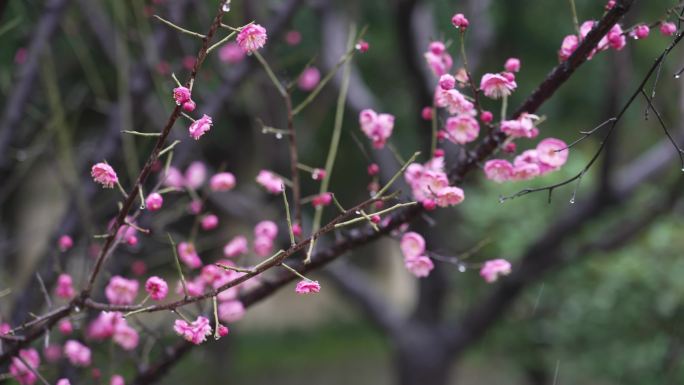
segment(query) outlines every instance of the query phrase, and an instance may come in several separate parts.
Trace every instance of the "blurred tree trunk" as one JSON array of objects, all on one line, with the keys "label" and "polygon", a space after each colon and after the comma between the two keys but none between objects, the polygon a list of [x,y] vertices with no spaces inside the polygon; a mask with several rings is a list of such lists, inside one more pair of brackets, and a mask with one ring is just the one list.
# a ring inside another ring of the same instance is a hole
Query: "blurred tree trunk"
[{"label": "blurred tree trunk", "polygon": [[424,325],[416,325],[406,328],[406,332],[398,339],[394,354],[394,362],[398,385],[447,385],[449,378],[450,370],[453,358],[449,353],[443,338],[431,327]]}]

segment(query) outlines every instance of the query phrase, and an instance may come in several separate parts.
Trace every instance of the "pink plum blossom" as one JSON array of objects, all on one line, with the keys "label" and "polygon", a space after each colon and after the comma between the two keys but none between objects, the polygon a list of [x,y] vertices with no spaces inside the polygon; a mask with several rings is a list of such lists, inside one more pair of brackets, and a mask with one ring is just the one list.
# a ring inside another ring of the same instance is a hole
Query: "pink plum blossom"
[{"label": "pink plum blossom", "polygon": [[430,43],[428,51],[424,53],[424,57],[429,67],[436,76],[439,77],[449,72],[453,64],[453,59],[446,50],[445,44],[440,41],[435,41]]},{"label": "pink plum blossom", "polygon": [[513,166],[509,161],[501,159],[493,159],[486,162],[484,168],[485,173],[487,178],[495,182],[500,183],[507,181],[512,178],[513,172]]},{"label": "pink plum blossom", "polygon": [[667,36],[672,36],[677,30],[675,23],[669,22],[663,22],[662,24],[661,22],[659,29],[662,35]]},{"label": "pink plum blossom", "polygon": [[537,146],[538,157],[541,162],[553,168],[559,168],[566,163],[568,156],[568,151],[566,143],[561,140],[553,138],[545,138]]},{"label": "pink plum blossom", "polygon": [[517,88],[517,84],[514,79],[511,79],[503,74],[497,74],[487,73],[481,78],[480,88],[487,97],[494,99],[498,99],[509,95]]},{"label": "pink plum blossom", "polygon": [[539,117],[535,115],[526,113],[522,113],[516,120],[508,120],[501,122],[501,131],[513,138],[533,138],[538,135],[539,131],[535,126],[535,122],[539,120]]},{"label": "pink plum blossom", "polygon": [[38,370],[40,363],[40,357],[38,352],[32,348],[27,349],[21,349],[19,352],[19,356],[28,364],[29,368],[17,357],[12,358],[12,361],[9,368],[11,375],[22,385],[32,385],[37,381],[37,377],[34,373],[34,370]]},{"label": "pink plum blossom", "polygon": [[67,251],[73,247],[73,242],[72,238],[68,235],[62,235],[58,240],[58,245],[59,249],[63,252]]},{"label": "pink plum blossom", "polygon": [[167,296],[168,292],[168,285],[166,281],[161,278],[157,276],[152,276],[146,281],[145,285],[145,289],[148,294],[150,298],[157,301],[162,300]]},{"label": "pink plum blossom", "polygon": [[203,118],[198,119],[192,123],[189,127],[189,134],[193,139],[198,140],[202,136],[208,131],[210,130],[213,123],[212,118],[205,114],[201,117]]},{"label": "pink plum blossom", "polygon": [[469,22],[467,18],[461,13],[457,13],[452,17],[451,21],[453,26],[458,29],[463,30],[467,29],[469,25]]},{"label": "pink plum blossom", "polygon": [[468,114],[472,115],[475,113],[474,108],[474,104],[466,99],[465,96],[456,89],[444,90],[440,87],[438,87],[435,93],[435,105],[439,107],[446,108],[449,114]]},{"label": "pink plum blossom", "polygon": [[138,292],[139,284],[137,280],[132,280],[116,275],[111,278],[105,289],[105,294],[109,302],[110,303],[116,305],[129,305],[133,303]]},{"label": "pink plum blossom", "polygon": [[91,169],[91,175],[95,182],[99,183],[105,188],[112,188],[118,182],[118,178],[116,173],[113,168],[109,165],[105,163],[98,163],[93,165]]},{"label": "pink plum blossom", "polygon": [[163,204],[163,198],[160,194],[155,192],[149,195],[148,196],[145,201],[146,206],[149,211],[155,211],[160,210]]},{"label": "pink plum blossom", "polygon": [[280,194],[282,191],[284,182],[283,179],[274,173],[268,170],[261,170],[256,178],[257,183],[266,189],[269,193],[276,194]]},{"label": "pink plum blossom", "polygon": [[577,48],[579,44],[579,38],[575,35],[567,35],[563,40],[560,49],[558,53],[559,59],[562,62],[567,60]]},{"label": "pink plum blossom", "polygon": [[453,116],[448,118],[445,125],[445,130],[447,133],[447,139],[454,143],[463,144],[471,142],[475,140],[479,134],[480,127],[476,119],[469,115],[461,114],[462,115]]},{"label": "pink plum blossom", "polygon": [[514,57],[507,59],[504,66],[505,70],[509,72],[519,72],[521,67],[521,63],[519,59]]},{"label": "pink plum blossom", "polygon": [[456,83],[456,82],[455,78],[451,75],[449,74],[445,74],[440,77],[439,82],[439,86],[444,90],[449,90],[454,88]]},{"label": "pink plum blossom", "polygon": [[415,276],[419,278],[427,277],[430,273],[434,266],[433,262],[426,256],[414,256],[412,257],[404,258],[405,268]]},{"label": "pink plum blossom", "polygon": [[55,295],[60,298],[66,299],[70,299],[74,296],[75,292],[73,285],[72,277],[65,273],[63,273],[58,276],[56,287],[55,290]]},{"label": "pink plum blossom", "polygon": [[75,366],[86,367],[91,364],[91,352],[90,348],[75,340],[68,340],[64,345],[64,354],[71,364]]},{"label": "pink plum blossom", "polygon": [[274,221],[267,220],[258,222],[254,229],[254,233],[255,237],[265,237],[272,240],[275,239],[278,233],[278,228]]},{"label": "pink plum blossom", "polygon": [[219,58],[222,62],[232,64],[237,63],[243,60],[245,56],[245,53],[241,47],[237,43],[233,42],[229,42],[220,48],[218,54]]},{"label": "pink plum blossom", "polygon": [[207,336],[210,335],[212,330],[209,321],[206,317],[200,316],[195,320],[191,324],[184,320],[176,320],[174,324],[174,331],[189,342],[198,345],[205,341]]},{"label": "pink plum blossom", "polygon": [[266,257],[270,255],[273,248],[273,243],[274,243],[273,239],[263,236],[259,236],[254,239],[254,251],[256,255],[262,257]]},{"label": "pink plum blossom", "polygon": [[202,262],[193,244],[186,242],[182,242],[178,244],[177,250],[180,260],[188,267],[192,269],[196,269],[202,266]]},{"label": "pink plum blossom", "polygon": [[187,102],[191,100],[191,91],[187,88],[183,86],[179,86],[179,87],[173,89],[173,97],[177,105],[182,105]]},{"label": "pink plum blossom", "polygon": [[393,115],[384,113],[377,113],[371,109],[365,109],[360,112],[359,119],[361,129],[368,138],[372,140],[373,147],[379,149],[383,148],[388,138],[391,136],[394,126],[395,117]]},{"label": "pink plum blossom", "polygon": [[217,216],[213,214],[209,214],[202,217],[201,222],[201,226],[203,230],[208,231],[214,229],[218,226],[219,222],[219,220]]},{"label": "pink plum blossom", "polygon": [[118,375],[113,375],[110,380],[110,385],[125,385],[125,382],[123,376],[116,374]]},{"label": "pink plum blossom", "polygon": [[226,257],[233,257],[247,253],[248,249],[247,239],[243,236],[236,236],[228,243],[224,247],[223,252]]},{"label": "pink plum blossom", "polygon": [[237,322],[243,318],[245,313],[245,308],[241,301],[235,300],[219,303],[218,311],[219,319],[224,322],[229,323]]},{"label": "pink plum blossom", "polygon": [[297,84],[299,89],[305,91],[310,91],[314,89],[319,84],[321,77],[320,71],[315,67],[308,67],[303,71],[298,80]]},{"label": "pink plum blossom", "polygon": [[305,294],[316,293],[320,292],[320,284],[316,281],[306,280],[302,280],[297,283],[295,290],[296,294]]},{"label": "pink plum blossom", "polygon": [[425,241],[423,237],[419,234],[415,232],[406,232],[402,237],[400,243],[400,247],[403,254],[405,258],[415,257],[421,255],[425,252]]},{"label": "pink plum blossom", "polygon": [[139,335],[137,331],[133,328],[128,325],[125,321],[120,323],[115,327],[114,334],[112,340],[118,345],[125,350],[129,351],[133,350],[138,346],[139,340]]},{"label": "pink plum blossom", "polygon": [[488,283],[492,283],[496,281],[500,276],[504,276],[510,274],[511,270],[511,264],[504,259],[497,259],[491,260],[485,262],[480,271],[481,277]]},{"label": "pink plum blossom", "polygon": [[228,172],[222,172],[216,174],[212,176],[209,183],[211,190],[216,192],[232,190],[236,185],[236,181],[235,177],[232,173]]},{"label": "pink plum blossom", "polygon": [[265,28],[258,24],[251,24],[244,27],[238,34],[236,41],[242,50],[247,53],[251,53],[258,50],[264,46],[267,40],[267,32]]}]

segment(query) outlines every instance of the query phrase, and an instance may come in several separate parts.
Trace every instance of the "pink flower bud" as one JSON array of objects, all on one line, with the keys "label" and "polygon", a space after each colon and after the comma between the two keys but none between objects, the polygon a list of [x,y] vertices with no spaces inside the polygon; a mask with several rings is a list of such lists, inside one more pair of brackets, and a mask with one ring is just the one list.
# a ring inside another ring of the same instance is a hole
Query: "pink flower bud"
[{"label": "pink flower bud", "polygon": [[288,45],[293,46],[297,45],[301,42],[302,38],[302,36],[300,32],[296,30],[291,30],[287,32],[285,36],[285,40]]},{"label": "pink flower bud", "polygon": [[68,335],[72,333],[73,331],[73,327],[71,323],[68,319],[62,319],[58,324],[58,328],[60,332],[64,335]]},{"label": "pink flower bud", "polygon": [[312,179],[315,180],[322,180],[324,177],[325,179],[326,174],[325,170],[319,168],[315,168],[312,173]]},{"label": "pink flower bud", "polygon": [[480,116],[480,120],[481,119],[483,123],[491,123],[493,120],[493,114],[489,111],[483,111]]},{"label": "pink flower bud", "polygon": [[521,65],[520,60],[517,58],[509,58],[506,62],[504,67],[506,71],[511,72],[519,72]]},{"label": "pink flower bud", "polygon": [[445,153],[443,149],[435,149],[433,156],[436,158],[439,158],[444,157]]},{"label": "pink flower bud", "polygon": [[71,276],[63,273],[58,276],[57,282],[55,290],[55,295],[60,298],[65,299],[70,299],[74,296],[75,292],[73,285]]},{"label": "pink flower bud", "polygon": [[329,193],[322,193],[312,199],[312,205],[315,207],[321,207],[329,205],[332,201],[332,195]]},{"label": "pink flower bud", "polygon": [[236,183],[235,177],[232,173],[228,172],[223,172],[214,175],[210,180],[210,187],[212,191],[227,191],[231,190],[235,187]]},{"label": "pink flower bud", "polygon": [[118,183],[118,178],[116,173],[113,168],[109,165],[105,163],[98,163],[93,165],[91,169],[91,175],[95,182],[99,183],[105,188],[113,188],[114,184]]},{"label": "pink flower bud", "polygon": [[220,337],[224,337],[229,334],[229,328],[223,325],[219,325],[218,328],[218,332]]},{"label": "pink flower bud", "polygon": [[298,223],[296,223],[292,225],[292,231],[295,237],[298,237],[302,235],[302,228],[300,224]]},{"label": "pink flower bud", "polygon": [[64,252],[72,248],[73,246],[73,241],[71,237],[67,235],[62,235],[58,240],[58,246],[60,250],[60,251]]},{"label": "pink flower bud", "polygon": [[204,216],[201,221],[201,226],[203,230],[208,231],[213,229],[217,227],[219,222],[218,218],[217,216],[213,214],[209,214]]},{"label": "pink flower bud", "polygon": [[160,210],[163,204],[163,197],[158,193],[153,193],[149,195],[148,196],[145,201],[147,209],[150,211],[155,211]]},{"label": "pink flower bud", "polygon": [[509,142],[503,147],[503,151],[507,153],[511,153],[511,154],[516,152],[516,148],[517,148],[516,144],[513,142]]},{"label": "pink flower bud", "polygon": [[425,106],[421,111],[421,115],[422,119],[428,121],[432,120],[432,108],[428,106]]},{"label": "pink flower bud", "polygon": [[368,166],[367,171],[368,175],[373,176],[377,175],[378,174],[380,170],[379,166],[375,163],[373,163]]},{"label": "pink flower bud", "polygon": [[369,43],[363,40],[359,40],[355,46],[355,49],[359,51],[361,53],[366,53],[369,49]]},{"label": "pink flower bud", "polygon": [[298,80],[297,84],[300,90],[305,91],[310,91],[314,89],[319,84],[321,76],[320,71],[315,67],[309,67],[303,71]]},{"label": "pink flower bud", "polygon": [[303,294],[316,293],[320,292],[320,285],[317,281],[305,280],[301,280],[303,281],[298,282],[296,286],[295,291],[297,294]]},{"label": "pink flower bud", "polygon": [[662,35],[667,36],[672,36],[677,30],[677,28],[675,24],[671,22],[663,22],[662,24],[661,22],[659,29]]},{"label": "pink flower bud", "polygon": [[195,102],[191,100],[190,100],[183,103],[182,108],[183,110],[187,112],[191,112],[195,110],[196,106]]},{"label": "pink flower bud", "polygon": [[436,203],[434,200],[430,199],[426,199],[421,202],[421,203],[424,209],[428,211],[431,211],[435,209],[436,207]]},{"label": "pink flower bud", "polygon": [[183,86],[181,86],[173,89],[173,96],[177,105],[182,105],[187,102],[191,100],[191,91],[187,88]]},{"label": "pink flower bud", "polygon": [[378,215],[372,215],[370,218],[372,223],[376,223],[374,224],[380,223],[381,219],[382,218]]},{"label": "pink flower bud", "polygon": [[444,90],[449,90],[454,88],[456,83],[456,82],[455,78],[451,75],[449,74],[445,74],[440,77],[439,82],[439,86]]},{"label": "pink flower bud", "polygon": [[469,24],[469,22],[467,18],[462,14],[461,13],[457,13],[452,17],[451,21],[454,27],[458,29],[464,30],[468,28]]}]

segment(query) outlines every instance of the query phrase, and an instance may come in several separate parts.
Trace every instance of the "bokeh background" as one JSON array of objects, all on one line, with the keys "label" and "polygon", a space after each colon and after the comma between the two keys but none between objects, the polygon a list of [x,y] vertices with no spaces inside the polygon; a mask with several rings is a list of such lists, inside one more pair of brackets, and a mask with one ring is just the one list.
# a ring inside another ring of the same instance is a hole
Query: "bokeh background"
[{"label": "bokeh background", "polygon": [[[232,325],[230,338],[192,350],[161,379],[161,383],[314,384],[678,384],[684,379],[684,279],[681,166],[652,112],[645,120],[646,103],[639,99],[628,111],[603,154],[579,186],[574,203],[570,203],[575,184],[556,190],[549,204],[545,192],[499,203],[499,196],[565,179],[580,171],[599,147],[601,133],[575,147],[563,171],[529,182],[494,184],[477,171],[464,182],[465,203],[418,219],[414,226],[427,237],[430,250],[452,256],[487,243],[470,258],[476,261],[502,257],[528,269],[501,284],[486,285],[475,271],[441,263],[431,278],[419,282],[404,270],[397,242],[390,237],[355,250],[312,277],[323,282],[321,295],[300,297],[289,286],[249,309],[245,319]],[[219,2],[208,0],[4,0],[0,6],[0,290],[13,289],[0,299],[0,319],[19,322],[44,307],[34,271],[49,279],[51,272],[67,268],[83,281],[94,234],[103,234],[116,209],[113,193],[95,188],[89,180],[89,165],[104,158],[118,169],[123,185],[130,185],[152,145],[152,140],[124,135],[121,130],[158,131],[171,110],[172,71],[184,80],[200,42],[152,19],[155,13],[189,29],[204,33]],[[390,175],[399,167],[391,152],[359,148],[358,111],[368,107],[397,116],[392,143],[403,157],[428,148],[430,125],[420,119],[420,109],[429,103],[434,82],[421,56],[431,39],[446,39],[458,65],[457,38],[449,17],[458,10],[471,18],[466,47],[474,74],[500,71],[507,57],[519,57],[523,64],[510,105],[517,107],[556,64],[560,41],[574,30],[568,1],[476,0],[301,0],[234,1],[225,21],[238,26],[253,20],[267,27],[270,35],[264,55],[280,78],[292,80],[310,62],[325,74],[343,54],[348,28],[368,25],[369,52],[355,57],[339,155],[330,189],[348,206],[368,197],[366,169],[371,157]],[[249,231],[259,219],[282,219],[282,201],[259,190],[253,178],[264,167],[288,176],[287,142],[261,132],[260,120],[276,128],[285,126],[284,106],[264,72],[252,57],[231,65],[212,54],[201,71],[193,96],[200,112],[212,115],[215,124],[210,133],[197,142],[189,139],[183,124],[176,124],[171,138],[181,140],[172,163],[181,169],[198,160],[214,171],[224,166],[238,177],[237,190],[209,201],[209,208],[221,217],[220,229],[200,237],[198,246],[206,258],[217,258],[226,239]],[[570,141],[617,113],[669,40],[655,29],[645,41],[630,41],[624,51],[600,53],[580,69],[542,109],[542,135]],[[189,197],[178,194],[160,215],[141,220],[154,234],[136,247],[121,247],[110,265],[110,274],[129,271],[132,263],[144,259],[151,273],[174,276],[164,233],[187,234],[193,221],[185,212]],[[296,121],[301,162],[317,167],[324,166],[340,82],[337,77]],[[131,377],[175,342],[167,315],[146,318],[143,322],[163,335],[148,357],[140,353],[111,355],[107,345],[97,351],[102,370],[118,370]],[[681,67],[681,49],[675,50],[663,67],[655,99],[663,118],[677,138],[682,139],[682,83],[671,75]],[[669,0],[636,1],[622,24],[659,21],[676,2]],[[445,329],[479,331],[451,351],[433,330]],[[580,21],[602,16],[603,1],[576,0]],[[56,237],[71,233],[77,245],[67,256],[56,251]],[[301,44],[286,45],[285,34],[294,30],[301,32]],[[316,193],[319,183],[304,176],[304,193]],[[459,148],[446,146],[449,165],[457,161]],[[303,100],[308,93],[296,90],[294,100]]]}]

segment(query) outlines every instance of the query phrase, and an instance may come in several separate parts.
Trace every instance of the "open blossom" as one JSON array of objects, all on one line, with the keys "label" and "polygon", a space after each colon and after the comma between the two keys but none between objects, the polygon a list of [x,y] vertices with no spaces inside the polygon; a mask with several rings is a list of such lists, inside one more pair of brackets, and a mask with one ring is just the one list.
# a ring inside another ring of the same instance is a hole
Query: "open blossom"
[{"label": "open blossom", "polygon": [[519,59],[517,58],[512,57],[512,58],[507,59],[504,66],[505,70],[509,72],[519,72],[521,67],[521,63]]},{"label": "open blossom", "polygon": [[501,131],[514,138],[534,138],[539,134],[539,130],[535,127],[535,123],[540,118],[536,115],[526,113],[522,113],[516,120],[508,120],[501,122]]},{"label": "open blossom", "polygon": [[449,74],[445,74],[440,77],[439,82],[439,86],[444,90],[449,90],[454,88],[456,83],[456,82],[455,78],[451,75]]},{"label": "open blossom", "polygon": [[60,332],[64,335],[68,335],[72,333],[73,331],[73,326],[69,319],[62,319],[58,324],[58,328]]},{"label": "open blossom", "polygon": [[393,115],[384,113],[377,113],[371,109],[365,109],[360,112],[359,119],[361,129],[368,138],[372,140],[373,147],[379,149],[383,148],[387,140],[391,135],[393,130],[395,117]]},{"label": "open blossom", "polygon": [[184,320],[176,320],[174,324],[174,331],[188,341],[197,345],[205,341],[207,336],[211,334],[212,329],[207,318],[200,315],[194,322],[190,323]]},{"label": "open blossom", "polygon": [[454,186],[449,186],[448,178],[444,170],[444,159],[441,157],[436,157],[423,165],[416,163],[409,165],[405,171],[404,178],[411,187],[414,199],[422,203],[424,207],[432,207],[436,206],[445,207],[455,205],[461,203],[464,199],[464,194],[462,189]]},{"label": "open blossom", "polygon": [[502,97],[510,95],[517,87],[517,84],[514,78],[500,74],[487,73],[481,78],[480,88],[487,97],[494,99],[498,99]]},{"label": "open blossom", "polygon": [[315,67],[308,67],[303,71],[298,80],[297,84],[300,90],[306,91],[310,91],[314,89],[319,84],[321,76],[320,71]]},{"label": "open blossom", "polygon": [[122,348],[129,351],[134,350],[138,346],[139,340],[139,335],[137,331],[126,323],[125,319],[124,322],[119,323],[115,328],[114,334],[112,338],[113,341]]},{"label": "open blossom", "polygon": [[650,30],[649,26],[645,24],[641,24],[636,27],[633,32],[633,36],[638,39],[644,39],[649,36]]},{"label": "open blossom", "polygon": [[426,256],[415,256],[411,257],[404,258],[405,268],[415,276],[419,278],[427,277],[430,273],[434,266],[433,262]]},{"label": "open blossom", "polygon": [[223,252],[226,257],[233,257],[247,253],[248,249],[248,245],[247,240],[244,236],[236,236],[228,243],[224,247]]},{"label": "open blossom", "polygon": [[[187,294],[190,296],[197,296],[202,294],[205,288],[205,284],[204,280],[200,277],[196,277],[195,279],[190,281],[186,281]],[[182,283],[183,282],[179,281],[176,288],[176,293],[180,295],[185,295]]]},{"label": "open blossom", "polygon": [[262,257],[266,257],[270,255],[273,248],[274,239],[263,236],[257,236],[254,240],[254,251],[256,255]]},{"label": "open blossom", "polygon": [[202,262],[193,244],[186,242],[180,242],[177,248],[179,259],[188,267],[192,269],[196,269],[202,266]]},{"label": "open blossom", "polygon": [[463,114],[454,116],[448,118],[445,125],[445,130],[448,135],[446,138],[453,143],[463,144],[474,141],[479,134],[480,127],[478,121],[470,115]]},{"label": "open blossom", "polygon": [[254,233],[255,237],[264,237],[268,238],[272,240],[275,239],[278,233],[278,228],[274,221],[267,220],[258,222],[254,229]]},{"label": "open blossom", "polygon": [[236,40],[237,44],[241,47],[244,52],[249,53],[256,51],[264,46],[267,40],[267,32],[265,28],[258,24],[251,24],[244,27],[238,34]]},{"label": "open blossom", "polygon": [[[623,49],[626,45],[626,37],[624,36],[622,28],[619,24],[615,24],[608,33],[605,38],[608,40],[608,45],[615,50],[619,50]],[[600,43],[599,46],[600,48]]]},{"label": "open blossom", "polygon": [[306,280],[302,280],[297,283],[295,290],[296,294],[303,294],[316,293],[320,292],[320,284],[316,281]]},{"label": "open blossom", "polygon": [[487,178],[498,183],[502,182],[507,181],[512,178],[513,172],[513,165],[506,160],[500,159],[493,159],[486,162],[484,168],[485,173]]},{"label": "open blossom", "polygon": [[91,365],[91,352],[90,348],[75,340],[68,340],[64,345],[64,354],[69,361],[72,365],[77,366],[85,367]]},{"label": "open blossom", "polygon": [[56,287],[55,290],[55,295],[60,298],[66,299],[70,299],[74,296],[75,292],[73,285],[72,277],[67,274],[63,273],[58,276]]},{"label": "open blossom", "polygon": [[212,118],[205,114],[201,117],[203,118],[198,119],[191,124],[189,128],[189,134],[193,139],[198,140],[202,136],[208,131],[210,130],[213,123]]},{"label": "open blossom", "polygon": [[184,176],[178,168],[172,166],[168,168],[166,173],[163,177],[163,185],[167,187],[182,188],[185,184]]},{"label": "open blossom", "polygon": [[466,99],[464,95],[455,89],[445,90],[438,86],[435,93],[435,105],[439,107],[446,108],[450,114],[467,114],[472,115],[475,113],[474,104]]},{"label": "open blossom", "polygon": [[663,22],[662,24],[661,22],[659,29],[662,35],[667,36],[672,36],[677,30],[675,23],[669,22]]},{"label": "open blossom", "polygon": [[165,280],[157,276],[152,276],[146,281],[145,288],[146,292],[150,295],[150,298],[157,301],[162,300],[167,296],[168,292],[168,285]]},{"label": "open blossom", "polygon": [[[37,377],[33,372],[38,369],[40,363],[40,358],[39,354],[34,348],[30,348],[28,349],[23,349],[19,351],[19,356],[30,366],[28,367],[17,357],[12,358],[12,361],[9,368],[11,375],[22,385],[32,385],[37,381]],[[31,370],[31,368],[35,369]]]},{"label": "open blossom", "polygon": [[187,88],[183,86],[179,86],[179,87],[173,89],[173,97],[177,105],[182,105],[187,102],[191,100],[191,91]]},{"label": "open blossom", "polygon": [[464,192],[461,188],[454,186],[448,186],[434,192],[434,196],[433,198],[436,204],[441,207],[448,207],[460,204],[465,199]]},{"label": "open blossom", "polygon": [[211,190],[216,192],[223,191],[227,191],[231,190],[235,187],[236,183],[235,177],[232,173],[228,172],[222,172],[216,174],[212,176],[209,183]]},{"label": "open blossom", "polygon": [[139,285],[138,281],[124,278],[117,275],[111,278],[105,290],[105,294],[109,302],[116,305],[129,305],[133,303],[138,292]]},{"label": "open blossom", "polygon": [[566,143],[561,140],[553,138],[545,138],[537,146],[538,157],[541,162],[553,168],[559,168],[567,161],[568,155],[568,151]]},{"label": "open blossom", "polygon": [[245,313],[245,308],[241,301],[235,300],[219,303],[218,314],[220,320],[227,323],[231,323],[236,322],[243,318]]},{"label": "open blossom", "polygon": [[245,56],[245,53],[236,42],[230,42],[220,47],[218,54],[220,60],[225,63],[233,64],[239,62],[243,60]]},{"label": "open blossom", "polygon": [[109,165],[105,163],[98,163],[93,165],[91,169],[91,175],[96,183],[100,183],[105,188],[113,188],[114,184],[118,183],[118,178],[116,173],[113,168]]},{"label": "open blossom", "polygon": [[524,151],[524,152],[516,157],[514,161],[514,171],[513,180],[525,180],[533,178],[537,176],[546,174],[554,170],[554,168],[544,163],[539,160],[538,151],[534,149]]},{"label": "open blossom", "polygon": [[453,59],[446,50],[444,43],[439,41],[435,41],[430,44],[428,51],[424,53],[424,57],[429,67],[435,75],[435,76],[440,77],[443,75],[448,73],[453,65]]},{"label": "open blossom", "polygon": [[282,178],[270,171],[266,170],[261,170],[256,178],[256,182],[261,185],[269,192],[273,194],[280,194],[282,191],[284,182]]},{"label": "open blossom", "polygon": [[415,257],[421,255],[425,252],[425,241],[423,237],[419,234],[415,232],[406,232],[402,237],[400,242],[400,246],[402,253],[405,258]]},{"label": "open blossom", "polygon": [[104,311],[99,314],[97,318],[88,325],[86,336],[90,339],[99,341],[104,340],[113,336],[118,325],[126,322],[121,313],[117,312],[108,312]]},{"label": "open blossom", "polygon": [[71,385],[70,381],[68,379],[64,378],[62,378],[57,381],[56,385]]},{"label": "open blossom", "polygon": [[497,259],[491,260],[485,262],[480,271],[481,277],[488,283],[492,283],[496,281],[499,277],[510,274],[511,270],[511,264],[507,261],[503,259]]},{"label": "open blossom", "polygon": [[160,210],[163,204],[163,197],[158,193],[153,193],[149,195],[148,196],[145,201],[146,206],[149,211],[155,211]]},{"label": "open blossom", "polygon": [[112,376],[110,381],[110,385],[125,385],[125,382],[123,376],[117,374]]},{"label": "open blossom", "polygon": [[64,252],[68,250],[72,247],[73,247],[73,241],[71,237],[67,235],[62,235],[58,240],[58,246],[60,250],[60,251]]},{"label": "open blossom", "polygon": [[469,26],[469,22],[467,18],[461,13],[457,13],[452,17],[451,21],[453,26],[458,29],[465,30]]}]

